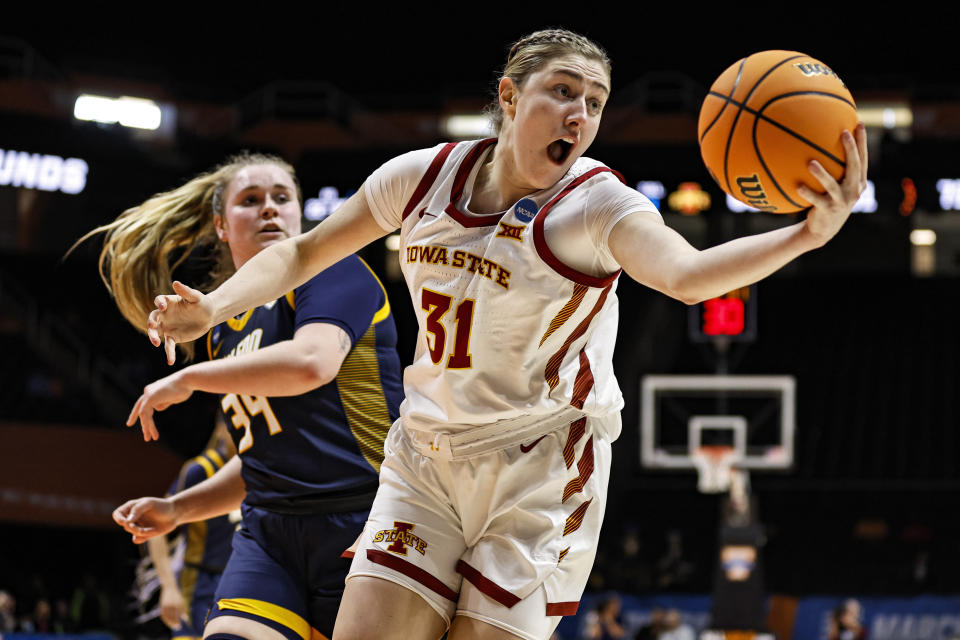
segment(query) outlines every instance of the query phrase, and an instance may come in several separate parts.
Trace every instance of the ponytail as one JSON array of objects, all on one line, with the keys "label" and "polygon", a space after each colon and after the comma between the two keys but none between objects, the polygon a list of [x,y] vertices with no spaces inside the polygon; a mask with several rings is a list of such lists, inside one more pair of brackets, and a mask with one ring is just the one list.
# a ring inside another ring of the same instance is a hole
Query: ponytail
[{"label": "ponytail", "polygon": [[[198,176],[176,189],[155,195],[139,205],[126,210],[114,221],[96,228],[83,236],[74,246],[91,237],[103,233],[105,238],[98,265],[101,277],[125,319],[138,331],[145,333],[148,315],[154,310],[154,297],[171,292],[172,272],[196,250],[204,250],[217,260],[206,281],[192,285],[205,292],[214,289],[236,271],[227,245],[219,241],[214,226],[214,214],[224,214],[224,191],[239,169],[250,165],[273,164],[285,169],[293,178],[301,203],[300,188],[291,165],[275,156],[245,152],[230,158],[212,171]],[[194,343],[179,344],[189,360],[194,356]]]}]

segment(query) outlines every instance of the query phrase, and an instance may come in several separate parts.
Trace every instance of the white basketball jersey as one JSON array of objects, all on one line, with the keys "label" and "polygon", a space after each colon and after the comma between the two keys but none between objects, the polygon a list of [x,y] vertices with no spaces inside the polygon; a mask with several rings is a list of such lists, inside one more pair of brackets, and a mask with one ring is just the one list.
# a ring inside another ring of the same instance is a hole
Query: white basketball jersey
[{"label": "white basketball jersey", "polygon": [[400,412],[408,425],[418,429],[452,433],[501,420],[529,416],[532,421],[571,406],[598,417],[622,409],[623,399],[611,365],[618,324],[618,305],[615,293],[619,272],[603,278],[578,272],[558,260],[546,245],[543,223],[548,216],[575,215],[585,207],[587,189],[596,181],[617,179],[611,169],[593,160],[580,158],[557,185],[526,197],[503,214],[480,216],[464,213],[482,157],[496,139],[446,145],[434,159],[404,211],[401,232],[400,260],[420,326],[414,362],[404,372],[405,400]]}]

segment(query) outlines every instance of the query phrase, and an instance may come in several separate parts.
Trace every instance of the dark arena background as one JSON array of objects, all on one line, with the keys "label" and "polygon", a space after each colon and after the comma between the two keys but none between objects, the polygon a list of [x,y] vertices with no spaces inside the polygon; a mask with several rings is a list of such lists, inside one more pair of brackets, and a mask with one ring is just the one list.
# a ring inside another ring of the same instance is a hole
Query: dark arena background
[{"label": "dark arena background", "polygon": [[[0,533],[0,635],[13,638],[59,633],[100,638],[162,638],[169,633],[131,594],[141,551],[111,520],[111,511],[128,498],[163,494],[185,459],[197,454],[212,432],[216,398],[202,394],[159,415],[160,442],[147,444],[123,423],[142,386],[169,372],[161,353],[122,320],[97,274],[98,240],[63,257],[76,238],[155,193],[172,188],[243,148],[280,154],[295,166],[303,188],[307,229],[327,215],[383,162],[406,151],[485,134],[457,134],[452,116],[477,116],[490,98],[509,43],[535,29],[558,24],[602,43],[613,61],[613,91],[589,157],[601,160],[658,203],[666,223],[699,248],[793,223],[802,218],[747,211],[727,199],[703,167],[696,140],[698,110],[713,79],[739,58],[766,49],[800,50],[830,65],[851,91],[869,131],[869,187],[839,236],[749,289],[691,308],[622,277],[615,367],[625,398],[622,436],[616,441],[607,511],[593,575],[577,616],[563,619],[560,638],[718,637],[717,609],[762,600],[762,621],[736,637],[827,640],[839,609],[850,608],[870,640],[945,640],[960,637],[960,468],[958,331],[960,256],[960,65],[955,10],[899,7],[884,17],[879,6],[835,16],[826,8],[781,8],[790,21],[762,17],[762,5],[730,7],[737,15],[582,5],[536,12],[492,5],[470,7],[476,18],[453,18],[467,6],[396,6],[375,19],[360,9],[327,4],[313,17],[279,6],[234,7],[202,16],[139,16],[113,30],[98,26],[94,8],[64,29],[0,26]],[[733,447],[737,417],[747,426],[746,449],[780,468],[748,469],[746,522],[731,515],[732,494],[698,492],[696,469],[655,466],[656,450],[690,457],[690,419],[708,415],[701,445]],[[370,245],[362,254],[386,284],[400,335],[400,360],[412,360],[417,324],[390,240]],[[150,99],[159,108],[159,126],[148,129],[77,119],[74,108],[80,95]],[[649,380],[681,375],[694,382],[687,394],[658,392]],[[745,576],[732,574],[728,547],[751,548]],[[747,381],[735,390],[696,386],[702,376]],[[764,393],[762,380],[788,380],[792,393]],[[651,455],[642,456],[644,409],[648,409]],[[204,269],[188,260],[181,277]],[[610,616],[620,621],[614,630],[599,631]]]}]

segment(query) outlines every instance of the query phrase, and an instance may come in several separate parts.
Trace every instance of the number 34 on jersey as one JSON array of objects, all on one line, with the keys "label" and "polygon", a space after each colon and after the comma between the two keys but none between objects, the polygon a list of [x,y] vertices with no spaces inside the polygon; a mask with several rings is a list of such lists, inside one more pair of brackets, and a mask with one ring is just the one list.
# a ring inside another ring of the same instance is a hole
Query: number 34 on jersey
[{"label": "number 34 on jersey", "polygon": [[262,414],[268,426],[269,435],[274,435],[283,431],[273,411],[266,396],[240,395],[233,393],[222,396],[221,405],[222,409],[231,419],[234,429],[242,429],[244,433],[237,446],[238,453],[243,453],[253,445],[254,438],[251,428],[251,417]]}]

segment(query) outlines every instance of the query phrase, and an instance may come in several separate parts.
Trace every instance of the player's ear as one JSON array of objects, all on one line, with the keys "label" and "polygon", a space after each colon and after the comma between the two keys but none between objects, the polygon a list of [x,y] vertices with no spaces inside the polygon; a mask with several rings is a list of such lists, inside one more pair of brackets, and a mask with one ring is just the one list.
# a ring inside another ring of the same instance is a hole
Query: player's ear
[{"label": "player's ear", "polygon": [[498,86],[498,93],[500,106],[505,116],[514,117],[519,90],[512,78],[506,77],[502,77]]},{"label": "player's ear", "polygon": [[228,243],[228,237],[224,215],[219,214],[215,214],[213,220],[216,233],[218,238],[221,242]]}]

